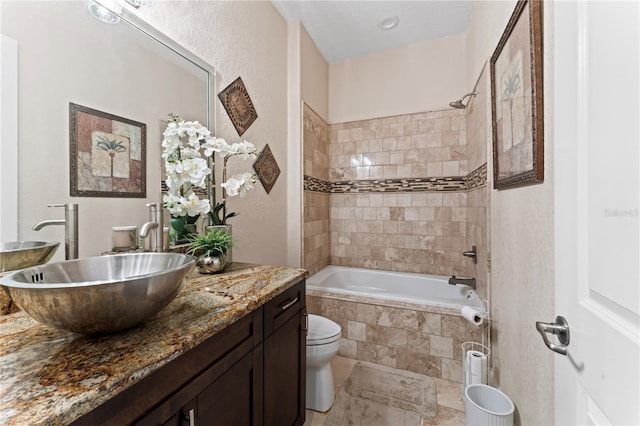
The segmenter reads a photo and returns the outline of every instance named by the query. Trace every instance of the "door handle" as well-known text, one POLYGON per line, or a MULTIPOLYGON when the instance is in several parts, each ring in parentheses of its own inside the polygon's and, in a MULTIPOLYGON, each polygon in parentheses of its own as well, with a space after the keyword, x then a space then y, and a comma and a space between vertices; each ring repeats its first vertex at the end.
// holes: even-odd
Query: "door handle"
POLYGON ((565 318, 561 316, 557 316, 555 322, 553 323, 536 322, 536 329, 540 334, 546 346, 551 350, 562 355, 567 355, 568 351, 568 347, 570 340, 569 324, 565 318), (552 334, 558 336, 558 340, 560 345, 553 343, 548 339, 547 334, 552 334))

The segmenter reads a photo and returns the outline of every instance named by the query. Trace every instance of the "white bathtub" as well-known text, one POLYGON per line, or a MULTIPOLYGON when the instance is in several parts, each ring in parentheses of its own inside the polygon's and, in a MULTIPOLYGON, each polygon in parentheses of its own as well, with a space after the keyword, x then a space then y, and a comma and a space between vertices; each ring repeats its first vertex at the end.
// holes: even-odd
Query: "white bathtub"
POLYGON ((464 306, 470 306, 482 308, 482 303, 476 292, 468 286, 448 284, 448 277, 432 275, 396 272, 339 266, 327 266, 306 280, 307 289, 369 298, 394 301, 459 310, 464 306))

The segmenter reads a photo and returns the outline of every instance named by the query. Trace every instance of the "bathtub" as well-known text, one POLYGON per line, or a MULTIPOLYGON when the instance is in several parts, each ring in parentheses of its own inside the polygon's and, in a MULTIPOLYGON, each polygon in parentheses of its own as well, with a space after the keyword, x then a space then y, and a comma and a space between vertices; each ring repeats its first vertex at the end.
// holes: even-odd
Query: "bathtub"
POLYGON ((419 305, 450 309, 457 312, 464 306, 471 306, 482 310, 483 304, 476 292, 468 286, 462 285, 448 285, 448 277, 432 275, 396 272, 339 266, 327 266, 307 279, 307 290, 336 294, 388 301, 401 302, 419 305))

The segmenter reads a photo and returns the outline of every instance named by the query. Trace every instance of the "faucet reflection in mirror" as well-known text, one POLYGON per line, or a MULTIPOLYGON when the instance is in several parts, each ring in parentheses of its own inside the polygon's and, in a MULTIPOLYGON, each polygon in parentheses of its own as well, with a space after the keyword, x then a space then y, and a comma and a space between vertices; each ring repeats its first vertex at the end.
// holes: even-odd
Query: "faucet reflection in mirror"
POLYGON ((226 213, 226 196, 244 195, 257 180, 257 175, 250 173, 240 173, 227 178, 227 162, 231 157, 256 158, 258 153, 254 145, 247 141, 229 144, 223 139, 212 136, 210 131, 196 121, 186 121, 174 114, 169 114, 170 120, 163 134, 162 146, 163 150, 162 157, 165 161, 167 193, 163 198, 164 207, 168 209, 172 217, 196 217, 201 214, 208 214, 210 225, 226 225, 226 220, 236 215, 236 213, 226 213), (222 199, 218 203, 215 176, 215 152, 223 159, 222 182, 222 199), (210 181, 210 198, 200 199, 194 190, 197 188, 206 189, 207 178, 210 181))

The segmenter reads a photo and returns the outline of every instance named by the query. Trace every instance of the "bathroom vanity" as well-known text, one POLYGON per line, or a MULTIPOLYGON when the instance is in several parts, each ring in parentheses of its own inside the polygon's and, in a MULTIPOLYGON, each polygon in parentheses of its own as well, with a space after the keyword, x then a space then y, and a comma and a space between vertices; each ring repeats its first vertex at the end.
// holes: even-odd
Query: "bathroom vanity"
POLYGON ((224 274, 210 276, 194 274, 181 294, 156 316, 134 329, 110 336, 88 337, 52 329, 38 323, 22 312, 0 317, 0 388, 3 392, 0 408, 0 423, 12 425, 32 424, 117 425, 131 424, 148 425, 303 425, 305 409, 305 337, 306 323, 304 270, 234 263, 224 274))

